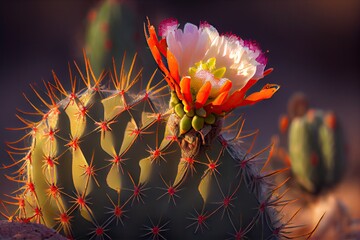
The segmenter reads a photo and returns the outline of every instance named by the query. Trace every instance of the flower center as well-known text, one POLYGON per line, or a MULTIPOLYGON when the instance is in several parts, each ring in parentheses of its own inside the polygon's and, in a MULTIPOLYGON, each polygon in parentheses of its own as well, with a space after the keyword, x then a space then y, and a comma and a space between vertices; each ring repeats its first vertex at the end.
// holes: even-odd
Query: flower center
POLYGON ((223 77, 226 71, 226 67, 216 68, 216 58, 212 57, 214 58, 209 58, 206 62, 200 61, 194 64, 194 66, 189 68, 189 75, 191 78, 191 91, 196 94, 202 86, 208 81, 210 82, 212 86, 209 98, 215 98, 218 94, 221 87, 228 79, 223 77))

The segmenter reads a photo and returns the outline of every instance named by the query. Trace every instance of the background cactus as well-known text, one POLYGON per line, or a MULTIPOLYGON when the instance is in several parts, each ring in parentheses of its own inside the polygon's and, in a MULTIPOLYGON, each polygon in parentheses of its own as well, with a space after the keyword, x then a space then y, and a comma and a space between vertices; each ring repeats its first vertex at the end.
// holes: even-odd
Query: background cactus
POLYGON ((307 190, 315 193, 332 186, 340 180, 344 171, 345 161, 344 145, 340 128, 334 113, 317 110, 309 110, 304 117, 297 117, 292 120, 289 129, 289 152, 292 171, 299 183, 307 190))
MULTIPOLYGON (((285 134, 288 130, 288 145, 289 157, 287 160, 291 165, 291 170, 297 181, 304 189, 312 193, 317 193, 324 189, 328 188, 339 182, 345 170, 345 146, 340 125, 337 118, 333 112, 320 110, 309 109, 309 104, 304 94, 298 93, 293 96, 289 102, 288 107, 289 117, 283 116, 280 120, 280 131, 285 134)), ((286 154, 283 154, 282 158, 286 157, 286 154)))
MULTIPOLYGON (((118 63, 122 60, 121 56, 126 52, 130 57, 140 50, 138 44, 140 36, 137 26, 136 17, 136 13, 127 1, 106 0, 104 1, 100 1, 97 7, 89 11, 87 19, 87 27, 85 41, 85 49, 92 63, 94 72, 98 74, 105 68, 111 67, 113 57, 118 63)), ((131 57, 126 59, 131 62, 131 57)))
MULTIPOLYGON (((290 99, 288 103, 288 116, 282 115, 279 122, 281 136, 274 139, 280 140, 279 145, 274 147, 274 166, 281 167, 285 165, 289 166, 292 170, 287 175, 293 179, 286 184, 290 191, 285 198, 300 199, 285 211, 296 211, 300 208, 302 209, 294 223, 299 224, 304 221, 315 224, 322 215, 323 217, 314 236, 315 239, 357 239, 359 231, 356 219, 350 209, 350 204, 344 200, 343 196, 346 196, 347 192, 351 190, 344 188, 344 182, 342 178, 345 172, 347 161, 344 146, 344 141, 341 127, 337 118, 334 113, 330 111, 316 110, 309 108, 310 104, 306 96, 302 93, 296 93, 290 99)), ((282 182, 286 174, 277 177, 276 181, 282 182)))
POLYGON ((179 237, 188 238, 253 238, 282 236, 290 223, 281 223, 274 207, 287 204, 269 179, 277 172, 266 172, 263 165, 266 157, 259 157, 268 151, 270 146, 255 154, 250 153, 253 143, 248 150, 243 148, 243 139, 254 134, 243 134, 242 127, 234 127, 239 120, 225 127, 219 116, 213 125, 203 128, 202 133, 192 130, 184 135, 178 134, 180 118, 172 108, 168 108, 162 96, 167 87, 160 84, 152 84, 152 79, 146 84, 146 88, 140 92, 131 91, 138 83, 141 73, 133 74, 122 69, 111 73, 113 88, 105 88, 104 75, 96 78, 86 57, 86 73, 78 72, 87 87, 77 91, 75 77, 71 77, 73 91, 67 92, 55 76, 55 84, 47 84, 47 94, 51 100, 49 104, 36 92, 39 98, 49 109, 44 111, 33 105, 38 115, 43 116, 39 122, 33 123, 19 117, 26 125, 28 132, 23 138, 31 142, 25 149, 15 148, 24 156, 13 164, 21 166, 10 179, 19 182, 21 187, 12 198, 17 210, 11 218, 23 221, 34 221, 53 227, 67 236, 79 239, 90 238, 135 238, 142 237, 156 239, 179 237))

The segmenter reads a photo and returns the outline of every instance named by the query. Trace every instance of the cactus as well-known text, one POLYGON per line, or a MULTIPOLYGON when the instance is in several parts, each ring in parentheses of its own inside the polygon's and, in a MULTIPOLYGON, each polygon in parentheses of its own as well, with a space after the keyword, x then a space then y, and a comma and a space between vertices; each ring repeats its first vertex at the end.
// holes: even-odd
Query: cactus
MULTIPOLYGON (((255 103, 261 100, 270 98, 277 90, 279 86, 267 84, 261 91, 246 95, 247 89, 272 70, 264 71, 266 61, 255 43, 247 42, 233 36, 218 36, 216 41, 235 46, 227 55, 211 57, 205 55, 203 60, 195 61, 188 75, 183 75, 185 54, 182 59, 170 45, 172 34, 179 30, 176 20, 167 20, 160 27, 162 39, 158 40, 154 27, 148 23, 147 43, 168 85, 154 81, 155 73, 142 89, 140 84, 141 72, 133 74, 134 58, 128 72, 122 63, 120 70, 115 65, 108 75, 96 76, 86 55, 84 72, 76 65, 80 77, 86 86, 78 90, 77 78, 70 73, 71 91, 66 91, 58 78, 54 74, 54 83, 45 84, 50 103, 35 90, 36 95, 48 109, 44 110, 30 102, 40 120, 34 123, 19 116, 28 131, 25 136, 9 145, 14 163, 6 167, 21 166, 10 179, 22 185, 8 203, 18 208, 8 219, 37 222, 54 228, 70 238, 83 239, 135 239, 139 238, 162 239, 240 239, 247 238, 251 239, 289 237, 290 221, 283 223, 276 208, 288 204, 278 192, 280 186, 274 186, 270 178, 281 170, 266 172, 266 153, 271 151, 271 145, 256 153, 252 153, 254 141, 245 149, 244 141, 257 135, 243 132, 243 119, 235 114, 236 119, 233 123, 227 121, 234 108, 255 103), (246 71, 242 71, 244 62, 237 63, 232 54, 240 51, 247 66, 246 71), (31 143, 24 148, 16 146, 23 141, 31 143), (225 64, 226 57, 235 62, 230 66, 225 64), (15 160, 14 151, 23 157, 15 160), (204 76, 212 78, 202 82, 204 76), (110 84, 105 82, 110 75, 110 84)), ((207 24, 198 27, 187 23, 184 30, 185 35, 190 27, 201 35, 201 47, 210 48, 208 38, 216 37, 216 30, 207 24)))
POLYGON ((308 191, 313 193, 317 193, 324 189, 332 186, 340 180, 344 171, 345 163, 344 145, 340 128, 334 113, 317 110, 308 110, 304 116, 296 117, 291 121, 289 128, 289 137, 288 141, 291 166, 292 171, 296 178, 298 183, 308 191))
POLYGON ((111 67, 112 63, 111 61, 112 57, 116 57, 116 61, 121 60, 121 56, 125 52, 131 56, 137 52, 137 39, 138 33, 136 30, 136 15, 132 8, 124 1, 105 0, 99 3, 99 6, 89 11, 87 19, 86 41, 85 46, 86 51, 92 63, 94 73, 99 74, 105 68, 111 67))

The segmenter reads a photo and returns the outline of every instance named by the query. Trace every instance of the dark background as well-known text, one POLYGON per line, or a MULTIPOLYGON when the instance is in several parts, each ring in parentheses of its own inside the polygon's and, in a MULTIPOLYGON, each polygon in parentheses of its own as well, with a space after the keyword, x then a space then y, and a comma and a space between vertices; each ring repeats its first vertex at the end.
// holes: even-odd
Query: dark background
MULTIPOLYGON (((143 36, 143 23, 148 15, 155 27, 163 18, 176 17, 180 23, 191 22, 196 24, 205 20, 217 28, 220 33, 231 32, 245 39, 254 39, 259 42, 263 50, 269 50, 269 59, 268 66, 275 68, 274 73, 262 80, 258 88, 266 83, 276 83, 281 85, 280 91, 270 100, 246 109, 246 129, 260 129, 260 135, 258 139, 258 146, 263 146, 269 143, 271 136, 278 133, 278 118, 281 113, 285 113, 288 99, 294 92, 302 91, 308 95, 312 107, 335 111, 342 123, 348 144, 348 155, 351 162, 349 176, 350 181, 360 181, 353 176, 359 168, 360 146, 360 94, 360 0, 325 0, 225 1, 194 1, 190 4, 185 1, 144 1, 128 1, 138 13, 138 26, 141 44, 145 47, 143 36)), ((99 1, 24 0, 22 1, 2 1, 0 9, 0 142, 0 162, 10 162, 5 150, 5 141, 14 140, 16 133, 5 130, 6 127, 21 126, 15 117, 16 108, 29 109, 28 105, 22 95, 23 91, 32 99, 36 98, 29 88, 29 82, 41 88, 42 80, 51 81, 51 69, 55 70, 63 81, 67 79, 67 63, 75 59, 80 60, 83 48, 87 14, 99 1)), ((147 71, 152 71, 156 66, 152 62, 144 64, 147 71)), ((0 177, 0 193, 6 190, 7 183, 3 184, 0 177)))

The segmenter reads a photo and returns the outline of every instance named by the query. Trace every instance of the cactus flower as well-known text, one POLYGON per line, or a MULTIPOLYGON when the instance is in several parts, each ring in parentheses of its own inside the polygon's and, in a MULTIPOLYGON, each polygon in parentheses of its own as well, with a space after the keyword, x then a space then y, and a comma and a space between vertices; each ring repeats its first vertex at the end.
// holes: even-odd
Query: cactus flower
POLYGON ((270 73, 272 69, 265 70, 267 59, 256 43, 252 41, 245 41, 234 35, 220 35, 214 27, 207 23, 203 23, 198 27, 190 23, 185 24, 184 29, 180 29, 177 19, 167 19, 160 24, 159 29, 160 41, 156 33, 155 27, 148 23, 148 30, 147 41, 153 55, 160 69, 164 74, 167 81, 171 89, 176 92, 177 97, 182 101, 185 111, 189 111, 204 108, 207 115, 213 113, 217 114, 226 113, 237 107, 253 104, 259 101, 270 98, 279 89, 279 85, 267 84, 259 91, 246 96, 246 92, 260 79, 270 73), (166 63, 163 59, 162 54, 166 58, 166 63))

